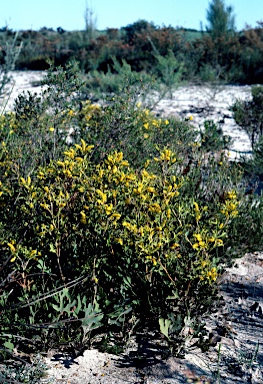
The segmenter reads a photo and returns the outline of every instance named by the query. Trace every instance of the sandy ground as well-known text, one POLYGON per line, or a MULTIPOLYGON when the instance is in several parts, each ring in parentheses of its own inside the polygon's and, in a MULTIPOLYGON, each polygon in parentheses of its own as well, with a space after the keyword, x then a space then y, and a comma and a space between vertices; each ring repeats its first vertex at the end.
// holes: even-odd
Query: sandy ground
POLYGON ((249 140, 245 132, 240 130, 232 117, 232 113, 229 109, 231 105, 233 105, 236 99, 244 100, 251 97, 251 86, 222 86, 214 87, 189 85, 181 87, 174 91, 172 99, 165 99, 160 102, 156 108, 158 112, 164 115, 177 115, 182 118, 193 117, 193 124, 197 127, 202 127, 203 122, 206 120, 213 120, 221 124, 224 134, 229 135, 233 140, 233 144, 231 148, 231 158, 239 157, 239 154, 246 154, 251 152, 251 146, 249 140))
MULTIPOLYGON (((155 109, 156 113, 163 116, 176 115, 182 118, 194 117, 192 122, 197 128, 201 128, 204 120, 212 120, 222 123, 223 132, 228 135, 233 139, 233 143, 230 153, 230 158, 234 159, 251 152, 251 146, 248 138, 245 132, 240 130, 236 124, 229 109, 236 99, 244 100, 251 97, 251 86, 220 86, 214 87, 204 86, 189 85, 182 86, 173 92, 172 98, 168 98, 161 100, 155 109)), ((40 93, 42 88, 31 84, 38 84, 45 74, 45 72, 39 71, 14 71, 12 74, 13 80, 11 94, 6 96, 4 100, 0 100, 0 111, 6 103, 5 111, 13 108, 14 101, 20 93, 29 91, 40 93)))

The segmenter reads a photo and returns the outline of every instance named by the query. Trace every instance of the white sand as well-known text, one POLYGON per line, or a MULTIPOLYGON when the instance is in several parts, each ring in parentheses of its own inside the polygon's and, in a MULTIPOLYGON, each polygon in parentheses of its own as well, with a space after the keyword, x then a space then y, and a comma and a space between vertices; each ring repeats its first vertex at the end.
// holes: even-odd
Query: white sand
MULTIPOLYGON (((193 124, 198 128, 202 128, 203 120, 213 120, 216 122, 223 122, 222 127, 224 133, 232 138, 233 142, 230 153, 230 159, 238 158, 242 154, 247 154, 251 153, 251 145, 246 133, 239 128, 236 124, 229 109, 236 99, 246 99, 251 97, 251 86, 231 86, 213 87, 203 86, 187 85, 180 87, 174 91, 171 99, 167 98, 160 101, 154 111, 163 116, 176 115, 182 118, 187 118, 193 115, 193 124)), ((6 103, 5 111, 12 110, 14 101, 21 92, 26 91, 41 93, 41 86, 33 86, 33 82, 39 82, 45 75, 45 71, 12 71, 13 81, 11 89, 11 94, 5 96, 4 100, 0 100, 0 113, 6 103)))

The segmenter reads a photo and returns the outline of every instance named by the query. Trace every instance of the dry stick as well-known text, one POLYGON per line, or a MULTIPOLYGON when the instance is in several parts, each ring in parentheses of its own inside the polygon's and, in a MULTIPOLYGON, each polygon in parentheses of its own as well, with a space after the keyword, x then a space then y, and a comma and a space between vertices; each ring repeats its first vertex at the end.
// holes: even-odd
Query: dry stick
MULTIPOLYGON (((95 283, 96 281, 95 271, 96 267, 96 262, 97 258, 95 256, 93 263, 93 279, 95 283)), ((97 284, 95 284, 94 289, 94 294, 93 305, 97 304, 96 303, 97 289, 97 284)))
POLYGON ((64 285, 58 288, 53 290, 47 294, 44 294, 39 297, 39 298, 28 302, 28 304, 24 304, 20 303, 12 305, 13 306, 5 307, 1 308, 1 310, 6 309, 11 309, 11 310, 19 308, 24 308, 28 306, 28 305, 32 305, 36 303, 51 297, 54 296, 60 292, 62 292, 64 288, 71 288, 87 280, 89 276, 82 276, 66 284, 64 282, 64 285))
POLYGON ((8 102, 10 98, 13 91, 15 85, 15 81, 14 81, 10 92, 9 93, 8 97, 2 109, 2 111, 0 111, 0 115, 2 115, 4 112, 6 108, 8 102))
POLYGON ((65 278, 63 274, 60 262, 60 246, 58 243, 57 248, 57 261, 59 268, 61 278, 63 282, 65 282, 65 278))
POLYGON ((175 280, 172 279, 169 273, 166 268, 167 267, 164 267, 160 260, 161 259, 158 260, 161 266, 164 270, 166 273, 168 277, 175 286, 175 281, 177 280, 175 277, 175 280))

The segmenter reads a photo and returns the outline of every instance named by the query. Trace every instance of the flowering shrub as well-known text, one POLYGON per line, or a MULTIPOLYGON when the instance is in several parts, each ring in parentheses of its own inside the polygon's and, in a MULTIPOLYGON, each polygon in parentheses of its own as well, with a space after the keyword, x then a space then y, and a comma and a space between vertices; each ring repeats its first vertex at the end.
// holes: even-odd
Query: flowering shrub
MULTIPOLYGON (((13 285, 16 291, 19 285, 27 296, 31 291, 39 292, 44 283, 46 290, 50 285, 54 275, 62 284, 77 279, 84 271, 87 276, 85 292, 90 301, 97 301, 110 325, 112 313, 118 309, 129 310, 126 321, 131 317, 138 319, 140 326, 157 326, 159 319, 174 313, 190 317, 193 323, 210 308, 211 304, 207 299, 215 290, 219 261, 216 257, 217 248, 223 246, 229 225, 238 213, 238 202, 236 192, 232 190, 226 192, 224 201, 202 206, 190 196, 181 197, 181 188, 187 181, 180 171, 180 164, 175 153, 166 147, 152 161, 156 163, 156 173, 147 170, 150 160, 141 171, 135 171, 124 158, 122 152, 114 152, 106 156, 103 162, 97 165, 90 161, 90 153, 95 147, 82 141, 64 152, 64 158, 38 169, 34 180, 22 177, 18 180, 19 192, 19 203, 12 212, 13 222, 17 218, 22 225, 17 225, 15 233, 9 226, 10 235, 2 242, 2 249, 9 259, 9 273, 15 273, 13 285), (40 279, 36 278, 40 260, 49 272, 40 279)), ((179 336, 186 325, 182 321, 173 337, 174 344, 178 347, 182 342, 179 336)), ((50 315, 50 304, 47 313, 43 310, 33 318, 37 321, 50 315)), ((10 220, 6 211, 6 229, 10 220)))
MULTIPOLYGON (((73 86, 68 86, 68 99, 63 100, 55 86, 57 80, 62 88, 65 77, 62 72, 60 80, 49 79, 49 87, 41 100, 29 96, 19 99, 15 112, 0 117, 0 226, 1 272, 0 298, 2 329, 0 335, 5 353, 14 349, 15 336, 33 340, 32 332, 38 343, 32 342, 31 349, 57 347, 61 341, 79 346, 88 345, 97 333, 120 335, 124 342, 137 330, 162 332, 174 354, 182 354, 185 346, 198 345, 202 347, 209 342, 205 337, 205 315, 211 311, 217 297, 217 279, 225 265, 237 251, 242 236, 242 246, 246 246, 247 221, 255 233, 260 228, 248 211, 252 201, 244 197, 240 166, 230 165, 224 157, 204 159, 202 145, 195 140, 196 133, 188 122, 155 117, 151 112, 137 104, 131 88, 121 97, 116 96, 98 106, 74 99, 73 86), (46 102, 53 98, 55 107, 48 110, 46 102), (66 139, 71 129, 70 142, 66 139)), ((23 343, 19 343, 19 348, 24 348, 23 343)), ((70 78, 74 82, 74 73, 70 78)))

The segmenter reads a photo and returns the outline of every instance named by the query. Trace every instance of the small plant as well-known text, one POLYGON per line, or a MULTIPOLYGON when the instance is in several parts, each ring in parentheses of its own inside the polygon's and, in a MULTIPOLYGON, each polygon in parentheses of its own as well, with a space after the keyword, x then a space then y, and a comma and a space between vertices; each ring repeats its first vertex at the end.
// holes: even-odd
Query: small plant
POLYGON ((43 361, 43 359, 39 354, 33 358, 33 360, 30 364, 20 359, 17 361, 8 360, 3 364, 0 363, 1 370, 0 377, 0 383, 15 383, 20 384, 27 383, 38 384, 39 382, 49 384, 53 381, 51 380, 45 379, 47 367, 43 361))
POLYGON ((263 134, 263 86, 257 85, 258 86, 253 86, 251 91, 252 95, 252 99, 243 101, 237 100, 231 108, 234 118, 236 122, 241 128, 245 130, 250 140, 252 148, 253 149, 255 148, 263 134))
POLYGON ((223 135, 223 131, 220 125, 215 124, 214 121, 210 120, 206 120, 204 123, 204 129, 200 131, 200 139, 201 145, 200 149, 203 151, 207 151, 216 152, 229 148, 231 144, 230 136, 223 135))
MULTIPOLYGON (((7 86, 12 82, 12 77, 9 73, 14 70, 15 66, 15 64, 21 51, 23 45, 22 41, 18 46, 16 45, 17 41, 18 33, 16 33, 11 43, 7 42, 5 43, 4 50, 5 54, 4 55, 4 62, 0 67, 0 98, 4 98, 1 106, 2 110, 0 110, 0 115, 2 114, 8 101, 8 97, 5 97, 5 94, 7 90, 7 86)), ((10 92, 13 90, 9 91, 10 92)))

